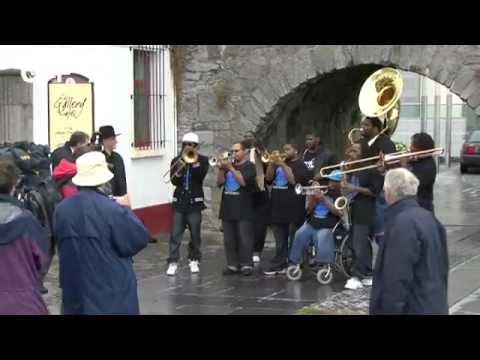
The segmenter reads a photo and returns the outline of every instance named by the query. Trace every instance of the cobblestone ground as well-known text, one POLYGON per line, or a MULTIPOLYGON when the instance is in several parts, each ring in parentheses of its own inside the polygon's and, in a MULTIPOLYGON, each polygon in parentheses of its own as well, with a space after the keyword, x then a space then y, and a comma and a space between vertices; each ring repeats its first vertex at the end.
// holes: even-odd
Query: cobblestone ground
MULTIPOLYGON (((344 289, 345 278, 339 274, 330 286, 322 286, 317 283, 313 274, 307 273, 301 281, 295 282, 288 281, 284 276, 266 277, 260 272, 273 255, 273 242, 270 234, 267 241, 267 246, 262 259, 262 264, 256 267, 254 276, 248 278, 240 277, 221 277, 221 271, 224 265, 223 247, 219 236, 205 236, 203 249, 204 259, 201 265, 201 274, 197 276, 190 275, 184 258, 181 262, 181 268, 177 277, 173 278, 165 276, 166 266, 165 262, 168 253, 167 236, 161 236, 158 243, 150 245, 135 258, 134 266, 139 282, 139 294, 142 314, 322 314, 364 314, 368 313, 369 288, 353 291, 344 289)), ((437 216, 447 229, 451 268, 480 253, 480 225, 477 221, 480 214, 480 174, 460 175, 456 166, 449 170, 442 170, 436 186, 435 199, 437 216)), ((45 282, 49 292, 45 297, 51 314, 59 314, 61 293, 58 287, 58 263, 56 257, 45 282)), ((182 247, 182 255, 186 253, 186 238, 182 247)))

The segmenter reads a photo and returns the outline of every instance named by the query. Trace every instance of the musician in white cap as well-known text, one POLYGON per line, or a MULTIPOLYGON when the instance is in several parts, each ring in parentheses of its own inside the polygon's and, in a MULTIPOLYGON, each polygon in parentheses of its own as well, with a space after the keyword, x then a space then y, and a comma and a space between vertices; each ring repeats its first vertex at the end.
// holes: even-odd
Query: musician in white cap
POLYGON ((204 201, 203 182, 207 174, 209 166, 208 158, 198 153, 199 138, 197 134, 190 132, 183 136, 182 143, 182 150, 178 156, 172 160, 170 177, 172 183, 175 187, 173 198, 173 226, 169 244, 169 251, 167 275, 172 276, 177 274, 180 255, 180 246, 187 225, 190 231, 191 239, 188 247, 189 251, 188 257, 190 270, 192 274, 199 272, 199 265, 201 258, 201 230, 202 212, 205 208, 204 201), (191 164, 181 165, 182 161, 178 161, 186 151, 193 151, 198 154, 197 161, 191 164))

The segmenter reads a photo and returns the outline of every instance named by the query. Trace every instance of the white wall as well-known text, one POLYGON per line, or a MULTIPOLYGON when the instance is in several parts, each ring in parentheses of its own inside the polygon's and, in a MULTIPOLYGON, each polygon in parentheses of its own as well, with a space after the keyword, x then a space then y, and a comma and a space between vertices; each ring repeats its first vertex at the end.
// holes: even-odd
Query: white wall
POLYGON ((48 144, 48 81, 58 74, 78 73, 87 77, 94 83, 94 112, 96 129, 103 125, 114 125, 116 132, 123 134, 118 137, 119 142, 117 150, 124 158, 126 169, 128 186, 134 208, 141 208, 171 202, 172 186, 164 184, 161 175, 166 171, 175 151, 176 131, 174 103, 174 94, 169 53, 165 57, 166 79, 166 96, 165 123, 167 144, 163 155, 149 158, 135 158, 131 145, 133 141, 133 101, 130 97, 133 93, 133 54, 127 46, 91 45, 37 45, 29 46, 1 45, 0 50, 0 69, 21 69, 34 71, 36 75, 33 84, 34 142, 48 144))

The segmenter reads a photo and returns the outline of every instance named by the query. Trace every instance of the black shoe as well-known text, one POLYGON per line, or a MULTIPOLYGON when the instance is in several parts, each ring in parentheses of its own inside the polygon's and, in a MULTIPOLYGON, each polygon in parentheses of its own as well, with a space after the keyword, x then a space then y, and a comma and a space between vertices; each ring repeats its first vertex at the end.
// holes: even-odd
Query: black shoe
POLYGON ((224 276, 235 275, 240 273, 240 272, 237 267, 235 269, 228 267, 227 267, 222 271, 222 275, 224 276))
POLYGON ((250 267, 243 267, 241 271, 242 275, 245 276, 251 276, 253 273, 253 269, 250 267))
POLYGON ((153 237, 150 237, 149 242, 150 243, 157 243, 157 239, 153 237))

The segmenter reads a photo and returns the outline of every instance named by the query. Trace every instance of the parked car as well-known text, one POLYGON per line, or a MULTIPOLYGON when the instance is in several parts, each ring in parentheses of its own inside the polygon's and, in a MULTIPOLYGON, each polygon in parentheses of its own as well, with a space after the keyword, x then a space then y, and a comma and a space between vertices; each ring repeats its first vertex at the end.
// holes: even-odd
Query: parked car
POLYGON ((464 143, 462 149, 460 156, 460 169, 461 173, 467 173, 469 166, 480 166, 480 130, 476 130, 467 135, 464 143))

